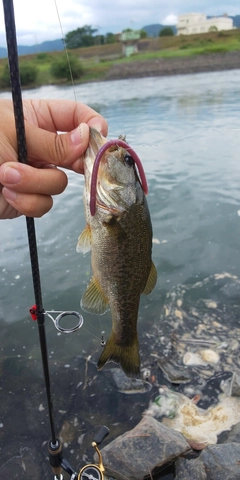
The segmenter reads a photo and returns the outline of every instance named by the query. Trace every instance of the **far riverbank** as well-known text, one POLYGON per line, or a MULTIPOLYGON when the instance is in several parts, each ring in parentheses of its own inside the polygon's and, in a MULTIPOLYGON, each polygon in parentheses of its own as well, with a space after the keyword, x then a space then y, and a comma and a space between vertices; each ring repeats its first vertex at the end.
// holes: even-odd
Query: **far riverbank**
POLYGON ((128 63, 116 63, 112 65, 106 74, 105 80, 123 79, 144 77, 151 76, 162 76, 182 74, 187 74, 205 72, 221 71, 225 70, 240 69, 240 51, 231 51, 233 52, 219 53, 215 53, 177 58, 164 58, 152 59, 141 61, 132 61, 128 63))
MULTIPOLYGON (((235 32, 236 38, 230 37, 228 44, 224 33, 224 43, 219 31, 219 35, 215 39, 195 37, 191 39, 179 38, 163 39, 167 41, 178 42, 177 46, 160 44, 160 39, 154 39, 156 44, 146 45, 142 42, 139 53, 129 58, 122 57, 119 44, 107 45, 96 47, 81 48, 71 51, 71 55, 82 65, 81 73, 78 78, 74 78, 74 85, 96 82, 156 76, 163 76, 221 71, 227 70, 240 69, 240 35, 235 32)), ((62 58, 66 60, 66 53, 58 52, 54 52, 47 54, 39 54, 20 57, 20 68, 30 69, 30 73, 37 78, 29 80, 27 75, 22 83, 23 88, 36 88, 45 85, 70 85, 71 81, 67 79, 66 71, 62 72, 58 78, 52 74, 52 65, 62 58)), ((10 90, 9 79, 6 69, 6 61, 4 58, 0 63, 0 91, 10 90)), ((68 73, 70 68, 66 63, 68 73)))

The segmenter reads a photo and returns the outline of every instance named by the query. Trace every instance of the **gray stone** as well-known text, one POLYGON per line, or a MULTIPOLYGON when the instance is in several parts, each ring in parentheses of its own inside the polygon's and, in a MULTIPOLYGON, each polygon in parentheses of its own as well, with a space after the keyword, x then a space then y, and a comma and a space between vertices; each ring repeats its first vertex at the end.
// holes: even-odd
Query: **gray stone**
POLYGON ((139 393, 143 394, 150 391, 152 389, 152 385, 148 382, 140 378, 133 378, 127 377, 123 371, 118 368, 114 368, 109 370, 111 373, 116 386, 118 388, 119 392, 126 394, 139 394, 139 393))
POLYGON ((165 426, 150 416, 145 416, 136 427, 120 436, 108 445, 102 449, 103 463, 106 467, 116 472, 121 472, 121 474, 129 480, 140 480, 151 473, 153 469, 172 461, 182 454, 190 450, 189 445, 183 436, 178 432, 165 426))
POLYGON ((240 480, 240 444, 236 443, 226 443, 224 444, 220 444, 208 446, 208 447, 200 453, 199 460, 204 464, 207 474, 207 480, 240 480))
POLYGON ((175 480, 207 480, 207 475, 205 469, 204 464, 197 459, 188 460, 183 458, 179 458, 175 463, 175 480))
POLYGON ((240 396, 240 375, 235 372, 234 371, 232 378, 230 388, 230 395, 233 396, 240 396))
POLYGON ((227 438, 224 443, 231 443, 233 442, 240 443, 240 422, 235 425, 234 426, 229 433, 227 438))
POLYGON ((159 358, 157 363, 159 368, 161 369, 164 375, 167 379, 170 382, 174 384, 183 384, 190 382, 192 378, 191 371, 185 365, 181 366, 176 363, 169 357, 161 357, 163 358, 159 358))

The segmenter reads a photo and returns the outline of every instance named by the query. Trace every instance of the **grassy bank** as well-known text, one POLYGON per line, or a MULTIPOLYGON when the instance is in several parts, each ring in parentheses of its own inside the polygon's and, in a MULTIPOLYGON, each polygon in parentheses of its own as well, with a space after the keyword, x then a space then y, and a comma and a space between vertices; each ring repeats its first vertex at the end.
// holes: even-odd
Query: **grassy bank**
MULTIPOLYGON (((186 57, 191 57, 199 55, 206 55, 214 53, 225 53, 240 50, 240 29, 235 29, 230 31, 212 32, 201 34, 175 36, 171 37, 148 38, 144 39, 139 42, 139 52, 128 58, 122 56, 122 51, 120 43, 71 50, 71 54, 79 59, 83 67, 83 71, 79 77, 73 80, 76 83, 80 83, 100 80, 104 80, 109 70, 116 62, 121 64, 140 61, 144 61, 164 58, 166 59, 186 57)), ((32 65, 36 70, 36 77, 34 81, 27 86, 31 87, 36 87, 49 84, 68 84, 69 82, 66 78, 62 77, 57 78, 53 76, 51 69, 52 64, 59 58, 66 56, 64 52, 53 52, 49 54, 38 53, 40 54, 20 56, 20 65, 25 64, 32 65)), ((0 59, 0 78, 6 69, 7 59, 0 59)))

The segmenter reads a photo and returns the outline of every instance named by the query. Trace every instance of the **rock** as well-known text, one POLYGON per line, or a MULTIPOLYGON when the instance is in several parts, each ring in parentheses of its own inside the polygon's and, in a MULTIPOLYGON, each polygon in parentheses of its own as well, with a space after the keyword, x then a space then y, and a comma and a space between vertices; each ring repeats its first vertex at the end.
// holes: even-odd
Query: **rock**
POLYGON ((233 374, 231 383, 230 388, 230 395, 233 396, 240 396, 240 375, 235 372, 233 374))
POLYGON ((189 445, 181 434, 161 424, 161 423, 149 416, 145 416, 136 427, 120 436, 101 450, 103 458, 103 463, 105 467, 116 472, 121 472, 121 475, 129 480, 140 480, 151 473, 153 469, 172 461, 180 455, 189 451, 189 445))
POLYGON ((231 443, 233 442, 240 443, 240 422, 239 422, 232 428, 228 435, 227 440, 223 443, 231 443))
POLYGON ((214 445, 209 446, 204 450, 202 451, 198 459, 203 463, 207 473, 207 480, 240 480, 240 445, 237 443, 224 443, 226 444, 214 445))
POLYGON ((149 392, 152 388, 152 385, 148 382, 147 381, 140 378, 133 378, 127 377, 123 371, 118 368, 114 368, 109 370, 112 373, 113 379, 117 388, 118 388, 119 392, 126 394, 136 394, 149 392))
POLYGON ((129 479, 121 474, 122 473, 116 472, 108 468, 105 468, 104 476, 104 480, 127 480, 129 479))
POLYGON ((161 369, 168 381, 172 383, 177 384, 187 383, 191 381, 192 377, 192 376, 189 370, 184 366, 180 366, 175 363, 168 357, 162 357, 164 358, 159 358, 157 363, 159 368, 161 369))
POLYGON ((196 459, 191 460, 187 460, 183 458, 179 458, 175 463, 175 480, 207 480, 208 478, 203 463, 196 459))

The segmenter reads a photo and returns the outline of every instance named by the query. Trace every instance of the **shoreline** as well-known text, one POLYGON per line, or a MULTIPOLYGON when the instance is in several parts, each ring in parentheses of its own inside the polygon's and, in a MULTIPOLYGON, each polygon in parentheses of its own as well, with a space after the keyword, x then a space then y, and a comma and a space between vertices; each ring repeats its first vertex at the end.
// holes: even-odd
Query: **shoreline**
MULTIPOLYGON (((209 73, 219 71, 223 71, 240 69, 240 50, 230 51, 231 52, 202 54, 192 56, 188 56, 165 58, 157 58, 149 60, 134 60, 124 63, 119 63, 116 61, 102 77, 87 79, 74 80, 74 86, 78 85, 91 83, 127 79, 131 79, 162 76, 168 76, 189 74, 202 73, 209 73)), ((72 85, 72 83, 67 81, 52 82, 22 86, 22 90, 36 89, 46 86, 54 86, 59 87, 72 85)), ((0 88, 0 93, 9 92, 11 88, 0 88)))
POLYGON ((240 51, 231 51, 233 52, 208 54, 200 55, 189 57, 173 58, 169 59, 165 58, 160 58, 152 60, 138 61, 134 61, 127 63, 116 63, 112 65, 106 75, 104 80, 114 80, 135 78, 153 76, 162 76, 186 74, 199 73, 229 70, 240 69, 240 51))

